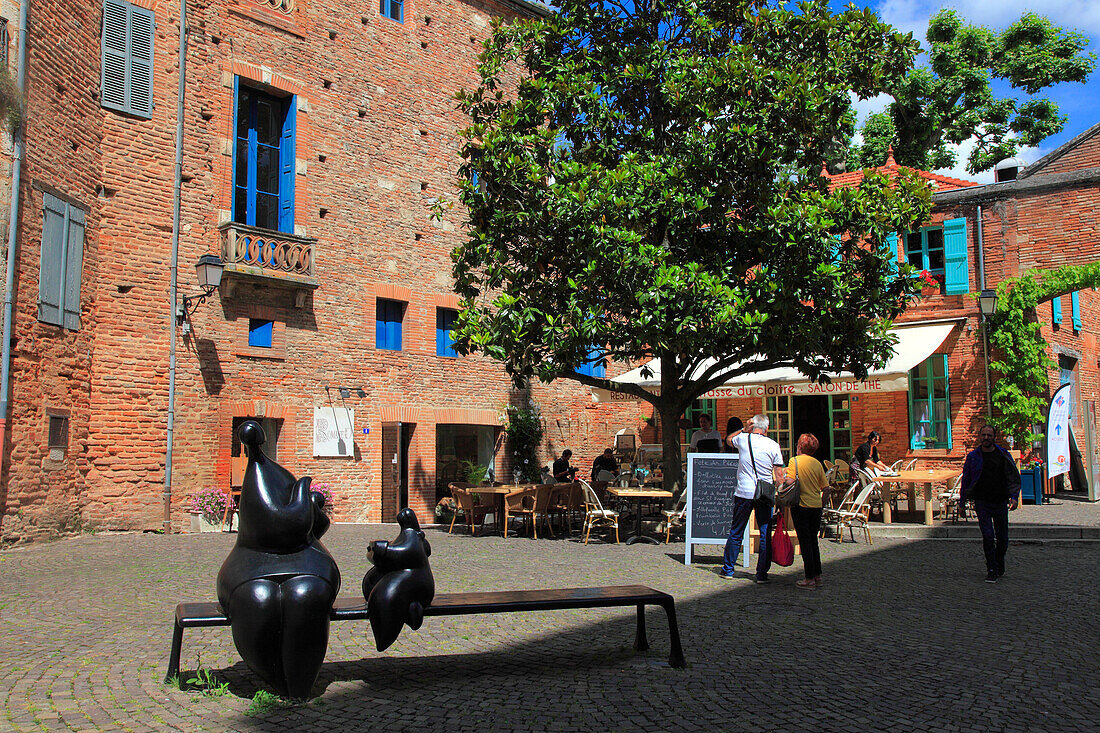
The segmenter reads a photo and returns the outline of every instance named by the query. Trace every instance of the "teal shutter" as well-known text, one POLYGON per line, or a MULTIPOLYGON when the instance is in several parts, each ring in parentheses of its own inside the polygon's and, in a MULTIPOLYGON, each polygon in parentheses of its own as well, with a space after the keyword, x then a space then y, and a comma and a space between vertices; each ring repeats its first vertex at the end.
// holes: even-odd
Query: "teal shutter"
POLYGON ((288 101, 287 109, 281 137, 280 162, 279 215, 279 231, 294 234, 294 193, 295 175, 296 97, 292 96, 288 101))
POLYGON ((890 268, 890 272, 895 276, 899 273, 898 256, 898 234, 894 233, 886 237, 885 243, 885 247, 889 254, 890 268))
POLYGON ((64 283, 64 266, 67 204, 59 199, 49 194, 44 194, 44 216, 42 233, 39 284, 38 321, 62 326, 62 302, 64 283))
POLYGON ((1061 296, 1056 296, 1051 300, 1052 310, 1052 325, 1058 325, 1062 324, 1062 319, 1061 296))
POLYGON ((129 9, 130 13, 130 33, 128 78, 129 84, 128 112, 143 118, 151 118, 152 114, 154 33, 155 27, 155 17, 152 10, 130 5, 129 9))
POLYGON ((952 418, 950 406, 950 381, 948 363, 948 355, 945 354, 941 355, 943 362, 944 388, 945 402, 946 428, 947 435, 946 436, 948 450, 952 450, 952 418))
POLYGON ((68 211, 65 264, 64 273, 63 324, 64 328, 75 331, 80 329, 82 260, 85 228, 85 211, 69 205, 68 211))
POLYGON ((1081 314, 1079 299, 1079 291, 1075 291, 1071 293, 1071 314, 1073 329, 1076 331, 1081 331, 1083 324, 1081 314))
POLYGON ((126 74, 129 56, 129 4, 118 0, 105 0, 104 6, 101 45, 101 103, 104 107, 126 112, 128 99, 126 74))
POLYGON ((830 239, 832 243, 831 249, 832 253, 831 259, 833 264, 839 266, 842 259, 841 249, 842 243, 842 237, 839 235, 830 235, 830 239))
POLYGON ((964 294, 969 292, 969 269, 966 218, 957 218, 944 221, 943 226, 945 269, 945 294, 964 294))

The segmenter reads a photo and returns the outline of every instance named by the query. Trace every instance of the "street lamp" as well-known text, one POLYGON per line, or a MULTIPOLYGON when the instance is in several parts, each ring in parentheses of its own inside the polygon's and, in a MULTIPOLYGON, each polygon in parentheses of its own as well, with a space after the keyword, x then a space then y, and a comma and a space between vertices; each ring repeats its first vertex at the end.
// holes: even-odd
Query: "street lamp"
POLYGON ((995 315, 997 303, 997 294, 996 290, 990 289, 984 289, 979 294, 978 299, 980 311, 984 318, 988 319, 990 316, 995 315))
POLYGON ((205 254, 200 257, 195 266, 199 286, 204 289, 202 294, 192 296, 184 295, 177 310, 177 323, 182 326, 189 316, 193 314, 199 305, 203 302, 219 287, 224 269, 224 264, 218 255, 205 254))

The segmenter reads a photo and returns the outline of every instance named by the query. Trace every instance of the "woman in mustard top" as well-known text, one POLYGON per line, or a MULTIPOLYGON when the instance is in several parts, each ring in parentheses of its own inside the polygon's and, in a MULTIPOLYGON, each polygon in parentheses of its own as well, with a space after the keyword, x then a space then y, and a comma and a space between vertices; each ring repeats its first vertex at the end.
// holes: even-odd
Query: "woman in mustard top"
POLYGON ((792 458, 787 469, 788 481, 793 481, 797 475, 801 487, 799 503, 790 509, 804 564, 805 578, 795 584, 800 588, 813 590, 821 586, 821 563, 818 542, 818 534, 822 512, 822 491, 829 486, 823 465, 813 455, 819 447, 819 440, 813 434, 805 433, 799 436, 796 449, 797 455, 792 458))

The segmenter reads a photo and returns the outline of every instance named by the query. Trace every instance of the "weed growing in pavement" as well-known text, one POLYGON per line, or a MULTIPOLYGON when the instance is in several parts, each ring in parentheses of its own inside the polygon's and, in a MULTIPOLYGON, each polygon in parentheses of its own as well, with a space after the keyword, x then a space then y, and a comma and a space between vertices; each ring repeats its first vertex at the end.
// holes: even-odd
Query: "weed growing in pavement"
POLYGON ((274 710, 287 707, 294 705, 291 701, 274 694, 265 690, 258 690, 255 694, 244 714, 253 717, 257 717, 265 715, 274 710))
POLYGON ((181 677, 177 674, 169 678, 167 683, 174 685, 179 689, 191 692, 198 692, 207 697, 220 697, 226 695, 229 689, 229 683, 218 679, 212 670, 201 667, 201 658, 192 676, 187 678, 181 684, 181 677))

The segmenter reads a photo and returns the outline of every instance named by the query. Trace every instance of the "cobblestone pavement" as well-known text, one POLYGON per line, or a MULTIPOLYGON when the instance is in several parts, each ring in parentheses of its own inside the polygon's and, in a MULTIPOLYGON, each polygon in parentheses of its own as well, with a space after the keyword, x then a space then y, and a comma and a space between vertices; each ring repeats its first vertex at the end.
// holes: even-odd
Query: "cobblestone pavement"
MULTIPOLYGON (((227 695, 207 697, 163 684, 176 601, 213 599, 215 574, 234 541, 234 535, 96 535, 0 552, 0 729, 20 731, 544 730, 909 731, 1095 731, 1100 720, 1100 596, 1095 592, 1100 543, 1017 543, 1009 549, 1008 574, 996 585, 985 584, 980 545, 974 542, 883 541, 822 545, 826 585, 821 591, 800 591, 801 563, 775 572, 770 586, 716 577, 717 546, 698 549, 696 565, 683 566, 683 544, 653 546, 452 535, 429 529, 439 592, 641 583, 675 594, 688 668, 669 669, 667 627, 656 609, 649 617, 650 652, 633 652, 633 609, 605 609, 427 619, 419 633, 407 629, 390 651, 375 653, 367 622, 334 623, 329 651, 312 703, 248 713, 257 681, 238 658, 228 628, 187 630, 184 643, 183 669, 208 668, 230 685, 227 695)), ((325 539, 344 571, 343 595, 359 595, 367 539, 392 538, 394 527, 336 525, 325 539)))

